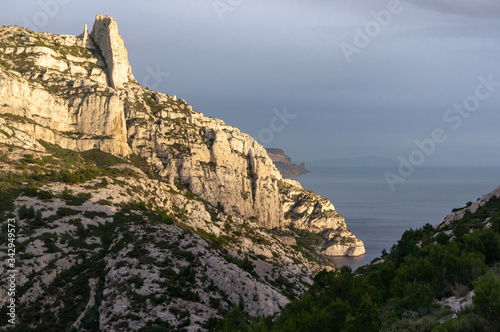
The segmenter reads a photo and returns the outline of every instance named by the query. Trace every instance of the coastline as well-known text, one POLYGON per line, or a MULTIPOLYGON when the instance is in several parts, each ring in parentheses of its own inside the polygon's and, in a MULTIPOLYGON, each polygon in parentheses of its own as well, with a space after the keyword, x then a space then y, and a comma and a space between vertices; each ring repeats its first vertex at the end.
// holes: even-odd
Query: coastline
POLYGON ((326 168, 310 167, 311 173, 300 176, 300 181, 305 189, 312 190, 332 201, 337 211, 345 218, 347 226, 365 245, 366 255, 358 257, 336 257, 330 259, 340 265, 350 265, 353 269, 368 264, 375 258, 380 257, 383 249, 389 251, 407 229, 421 227, 427 223, 434 225, 439 223, 455 208, 462 207, 474 197, 479 197, 495 188, 500 182, 500 169, 493 167, 448 167, 422 168, 393 194, 383 179, 384 168, 326 168))

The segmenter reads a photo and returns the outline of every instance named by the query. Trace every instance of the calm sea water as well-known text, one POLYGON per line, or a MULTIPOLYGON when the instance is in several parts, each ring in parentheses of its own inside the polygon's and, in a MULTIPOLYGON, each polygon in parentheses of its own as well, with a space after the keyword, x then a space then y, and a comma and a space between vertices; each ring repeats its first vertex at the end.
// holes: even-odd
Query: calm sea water
POLYGON ((356 258, 333 258, 338 265, 350 265, 353 269, 369 263, 375 258, 380 256, 383 249, 389 250, 398 241, 405 230, 422 227, 425 223, 438 224, 450 213, 453 208, 462 207, 469 201, 473 201, 496 188, 500 185, 500 168, 420 168, 404 183, 396 185, 396 191, 392 193, 383 175, 386 169, 370 168, 312 168, 312 173, 300 176, 298 179, 305 189, 311 190, 331 200, 337 210, 346 220, 348 228, 365 243, 366 255, 356 258))

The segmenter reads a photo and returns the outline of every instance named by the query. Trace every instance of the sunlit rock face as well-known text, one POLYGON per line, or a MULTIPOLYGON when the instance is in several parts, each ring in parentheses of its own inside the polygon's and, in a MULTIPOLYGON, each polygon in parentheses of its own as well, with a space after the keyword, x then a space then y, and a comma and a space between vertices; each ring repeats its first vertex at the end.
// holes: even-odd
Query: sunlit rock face
POLYGON ((141 87, 134 79, 123 40, 118 31, 118 25, 113 18, 98 14, 89 36, 87 26, 81 36, 62 36, 34 32, 18 27, 2 27, 0 55, 5 66, 0 66, 0 113, 27 118, 15 125, 17 129, 32 140, 31 145, 40 140, 78 151, 97 149, 121 156, 134 155, 144 159, 156 173, 169 183, 188 190, 227 214, 245 218, 260 227, 270 229, 291 226, 316 233, 327 231, 325 237, 332 245, 323 251, 328 255, 357 255, 364 252, 362 245, 347 229, 344 220, 329 201, 303 189, 298 182, 284 180, 263 147, 251 137, 218 119, 206 117, 195 111, 184 100, 141 87), (288 193, 282 192, 283 186, 288 186, 288 193), (348 246, 341 239, 351 239, 348 246))

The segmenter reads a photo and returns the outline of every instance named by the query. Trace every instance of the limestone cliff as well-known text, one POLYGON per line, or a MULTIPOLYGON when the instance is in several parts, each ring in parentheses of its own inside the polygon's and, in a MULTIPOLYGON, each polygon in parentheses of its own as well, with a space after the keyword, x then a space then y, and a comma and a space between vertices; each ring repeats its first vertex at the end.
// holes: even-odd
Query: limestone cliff
POLYGON ((365 254, 365 250, 363 242, 355 237, 353 233, 347 229, 344 218, 336 211, 332 203, 311 191, 304 190, 298 181, 290 179, 283 179, 280 183, 280 192, 282 203, 285 213, 285 224, 295 228, 320 233, 325 240, 319 249, 322 253, 328 256, 359 256, 365 254))
MULTIPOLYGON (((116 88, 121 88, 130 80, 134 80, 132 73, 131 67, 128 61, 128 54, 121 36, 118 32, 118 27, 116 22, 113 18, 103 15, 97 15, 91 35, 92 39, 97 47, 100 49, 108 71, 108 77, 111 87, 116 88)), ((87 37, 84 31, 84 38, 88 38, 87 37)))
POLYGON ((35 139, 41 139, 68 148, 82 151, 96 148, 119 155, 127 155, 131 152, 127 142, 127 130, 124 113, 124 102, 113 89, 107 86, 107 75, 102 58, 94 50, 78 46, 84 42, 81 38, 37 33, 13 26, 1 28, 0 51, 0 93, 1 115, 20 116, 26 119, 16 124, 16 128, 30 135, 35 139))
MULTIPOLYGON (((125 46, 115 21, 110 17, 97 15, 90 37, 86 28, 81 36, 60 36, 44 33, 38 33, 14 26, 0 28, 0 115, 3 119, 1 123, 0 142, 17 142, 13 137, 23 137, 25 143, 32 138, 31 146, 38 148, 37 141, 41 140, 77 151, 97 149, 117 155, 143 159, 151 169, 169 184, 190 192, 229 215, 248 220, 258 226, 269 229, 292 226, 327 235, 332 245, 340 246, 335 250, 323 250, 328 255, 358 255, 364 253, 358 242, 354 251, 344 240, 356 238, 350 233, 346 233, 345 221, 335 212, 331 203, 315 195, 302 202, 293 194, 285 199, 285 194, 280 189, 282 177, 263 147, 249 136, 217 119, 209 118, 195 111, 183 100, 163 93, 150 91, 140 86, 133 77, 125 46)), ((304 190, 294 184, 294 190, 304 190)))

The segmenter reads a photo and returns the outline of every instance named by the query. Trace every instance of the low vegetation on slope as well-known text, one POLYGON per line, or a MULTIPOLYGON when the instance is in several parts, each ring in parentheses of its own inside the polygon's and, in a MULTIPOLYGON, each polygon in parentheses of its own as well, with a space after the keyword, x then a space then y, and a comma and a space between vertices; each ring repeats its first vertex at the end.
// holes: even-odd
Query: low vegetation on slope
MULTIPOLYGON (((236 306, 251 316, 272 315, 282 310, 289 301, 299 297, 312 283, 311 275, 321 268, 292 246, 285 244, 275 236, 241 218, 229 215, 185 189, 163 182, 139 156, 121 158, 96 150, 78 153, 40 141, 46 152, 24 150, 15 146, 0 145, 0 211, 1 239, 7 243, 7 218, 16 219, 16 267, 19 271, 16 298, 19 304, 16 314, 18 324, 11 331, 43 330, 58 331, 70 330, 87 331, 105 330, 130 331, 154 329, 158 330, 209 329, 236 306)), ((6 280, 0 280, 0 327, 8 327, 6 280)), ((0 252, 0 260, 7 261, 6 250, 0 252)), ((5 266, 1 266, 0 272, 5 274, 5 266)))
POLYGON ((275 320, 263 318, 248 325, 244 315, 236 310, 219 323, 218 331, 234 331, 248 329, 258 331, 433 331, 437 332, 452 331, 500 331, 500 197, 493 197, 474 213, 466 212, 463 217, 451 224, 435 228, 428 224, 419 229, 406 231, 388 253, 384 251, 381 258, 354 272, 347 266, 332 272, 323 271, 316 275, 314 285, 299 299, 291 302, 275 320))

